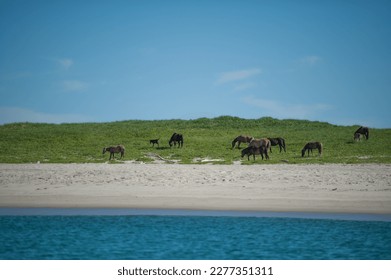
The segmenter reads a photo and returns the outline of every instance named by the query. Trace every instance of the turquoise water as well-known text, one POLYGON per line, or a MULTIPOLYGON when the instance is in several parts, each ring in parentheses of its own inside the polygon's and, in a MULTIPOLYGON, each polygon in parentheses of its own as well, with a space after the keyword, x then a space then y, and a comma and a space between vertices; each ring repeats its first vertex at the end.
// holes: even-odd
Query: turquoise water
POLYGON ((46 216, 2 215, 0 219, 0 259, 136 259, 294 259, 391 259, 391 222, 381 221, 367 221, 266 217, 194 216, 108 215, 53 215, 46 216))

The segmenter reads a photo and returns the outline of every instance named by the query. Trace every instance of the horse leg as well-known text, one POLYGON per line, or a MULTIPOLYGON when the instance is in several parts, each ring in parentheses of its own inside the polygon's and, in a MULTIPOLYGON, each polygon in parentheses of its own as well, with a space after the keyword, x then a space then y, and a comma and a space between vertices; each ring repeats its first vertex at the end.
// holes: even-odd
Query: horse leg
POLYGON ((285 140, 282 140, 281 143, 281 145, 284 150, 285 153, 286 151, 285 140))
POLYGON ((269 159, 269 157, 267 149, 265 149, 265 155, 266 159, 269 159))

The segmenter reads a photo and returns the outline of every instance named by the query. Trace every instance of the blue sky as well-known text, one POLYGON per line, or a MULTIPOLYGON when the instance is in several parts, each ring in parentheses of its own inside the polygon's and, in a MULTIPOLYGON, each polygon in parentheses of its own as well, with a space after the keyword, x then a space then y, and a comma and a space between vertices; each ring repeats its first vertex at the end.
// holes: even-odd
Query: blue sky
POLYGON ((148 1, 36 1, 0 0, 0 124, 21 121, 58 123, 67 122, 99 122, 135 119, 190 119, 227 115, 249 118, 268 116, 281 119, 292 118, 314 120, 346 125, 359 124, 382 128, 391 128, 391 1, 261 1, 148 1))

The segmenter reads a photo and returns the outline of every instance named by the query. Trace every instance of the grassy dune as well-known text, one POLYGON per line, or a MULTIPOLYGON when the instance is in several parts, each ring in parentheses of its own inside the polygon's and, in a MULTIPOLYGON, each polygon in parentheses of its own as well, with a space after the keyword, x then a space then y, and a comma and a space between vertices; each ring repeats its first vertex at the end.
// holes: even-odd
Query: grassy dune
MULTIPOLYGON (((269 161, 262 161, 260 157, 256 158, 255 164, 278 163, 284 162, 295 163, 391 163, 391 129, 370 129, 370 136, 369 141, 353 142, 353 133, 359 126, 337 126, 326 123, 296 120, 279 120, 267 117, 258 119, 242 119, 234 117, 225 116, 212 119, 203 118, 194 120, 127 121, 106 123, 54 124, 18 123, 0 126, 0 163, 27 163, 31 162, 52 163, 70 163, 107 162, 109 154, 102 155, 103 146, 122 144, 126 147, 125 161, 133 160, 143 162, 151 162, 156 155, 169 160, 175 160, 181 163, 208 162, 229 164, 241 160, 245 164, 253 164, 252 159, 248 163, 247 158, 241 159, 239 149, 231 149, 231 141, 240 134, 248 134, 257 138, 266 137, 284 137, 287 145, 287 152, 279 153, 278 147, 274 147, 269 161), (324 145, 324 154, 320 158, 314 150, 313 156, 302 158, 300 152, 305 143, 310 141, 321 141, 324 145), (182 133, 184 137, 184 147, 180 149, 176 148, 169 148, 168 143, 170 137, 173 132, 182 133), (149 139, 160 138, 160 148, 153 148, 149 143, 149 139)), ((118 163, 123 161, 116 160, 111 163, 118 163)))

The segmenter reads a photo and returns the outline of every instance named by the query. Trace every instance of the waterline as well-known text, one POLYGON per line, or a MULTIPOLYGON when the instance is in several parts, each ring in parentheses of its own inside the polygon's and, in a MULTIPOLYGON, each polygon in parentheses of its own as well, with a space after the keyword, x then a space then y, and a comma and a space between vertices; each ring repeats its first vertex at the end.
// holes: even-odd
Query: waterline
POLYGON ((249 217, 272 218, 289 218, 312 219, 350 220, 357 221, 378 221, 391 222, 391 214, 377 214, 355 213, 321 213, 299 212, 277 212, 255 211, 200 210, 176 209, 146 209, 124 208, 16 208, 0 208, 0 216, 189 216, 222 217, 249 217))

